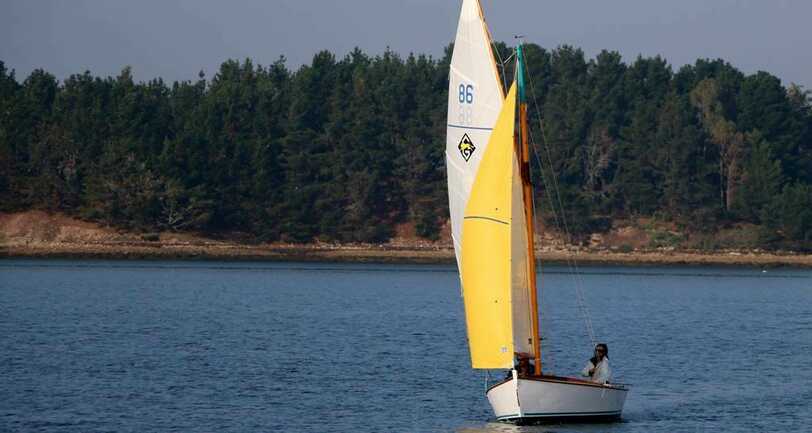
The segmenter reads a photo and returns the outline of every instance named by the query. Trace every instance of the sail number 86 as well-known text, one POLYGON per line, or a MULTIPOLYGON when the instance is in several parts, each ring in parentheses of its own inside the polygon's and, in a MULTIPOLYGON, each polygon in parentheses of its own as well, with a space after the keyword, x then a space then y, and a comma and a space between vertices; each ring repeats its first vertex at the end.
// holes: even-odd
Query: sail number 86
POLYGON ((472 85, 460 84, 458 90, 458 99, 460 103, 465 103, 469 104, 473 103, 474 97, 474 88, 472 85))

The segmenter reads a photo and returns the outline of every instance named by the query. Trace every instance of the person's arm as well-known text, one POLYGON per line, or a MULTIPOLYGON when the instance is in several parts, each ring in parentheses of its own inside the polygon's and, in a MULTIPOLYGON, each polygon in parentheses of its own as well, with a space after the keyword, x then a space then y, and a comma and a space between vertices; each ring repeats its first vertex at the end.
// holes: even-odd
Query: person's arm
POLYGON ((606 383, 610 380, 611 376, 611 370, 609 366, 608 360, 604 359, 596 368, 595 372, 594 381, 601 384, 606 383))
POLYGON ((585 377, 587 377, 591 376, 594 372, 594 364, 590 361, 588 361, 586 365, 582 371, 581 370, 581 375, 585 377))

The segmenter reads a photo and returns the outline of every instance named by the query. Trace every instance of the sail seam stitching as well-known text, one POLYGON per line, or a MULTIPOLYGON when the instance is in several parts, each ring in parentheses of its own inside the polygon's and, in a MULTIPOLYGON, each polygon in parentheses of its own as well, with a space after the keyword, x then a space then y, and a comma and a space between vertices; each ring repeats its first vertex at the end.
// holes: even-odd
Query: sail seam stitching
POLYGON ((447 124, 448 127, 463 129, 484 130, 489 130, 487 131, 493 130, 493 128, 481 127, 468 126, 452 124, 447 124))
POLYGON ((508 222, 489 217, 479 216, 465 216, 464 219, 482 219, 487 220, 501 224, 505 225, 509 225, 509 223, 508 222))

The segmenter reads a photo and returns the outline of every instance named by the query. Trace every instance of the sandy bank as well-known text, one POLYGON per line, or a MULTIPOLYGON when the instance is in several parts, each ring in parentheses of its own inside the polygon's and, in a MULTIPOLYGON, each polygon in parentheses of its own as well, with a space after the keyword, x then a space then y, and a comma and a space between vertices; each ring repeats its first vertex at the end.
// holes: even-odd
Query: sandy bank
MULTIPOLYGON (((55 258, 154 259, 267 260, 402 263, 454 263, 454 252, 446 242, 433 243, 419 240, 397 239, 390 243, 379 245, 345 245, 325 244, 303 245, 278 243, 254 245, 225 240, 215 240, 187 234, 165 233, 147 235, 122 231, 56 214, 48 214, 37 210, 19 213, 0 214, 0 257, 55 258)), ((689 251, 648 251, 616 252, 605 250, 546 247, 538 252, 542 262, 563 263, 574 260, 581 264, 671 265, 726 265, 770 267, 781 266, 812 267, 812 255, 781 253, 722 251, 713 254, 689 251)))

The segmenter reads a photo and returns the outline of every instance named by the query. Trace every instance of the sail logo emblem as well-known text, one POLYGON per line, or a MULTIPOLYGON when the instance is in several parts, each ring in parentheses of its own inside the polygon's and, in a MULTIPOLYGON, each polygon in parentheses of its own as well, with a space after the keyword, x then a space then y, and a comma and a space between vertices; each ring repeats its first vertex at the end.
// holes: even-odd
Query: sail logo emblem
POLYGON ((476 149, 475 145, 473 143, 467 134, 464 134, 459 144, 458 143, 458 148, 462 156, 465 160, 467 162, 473 154, 476 149))

